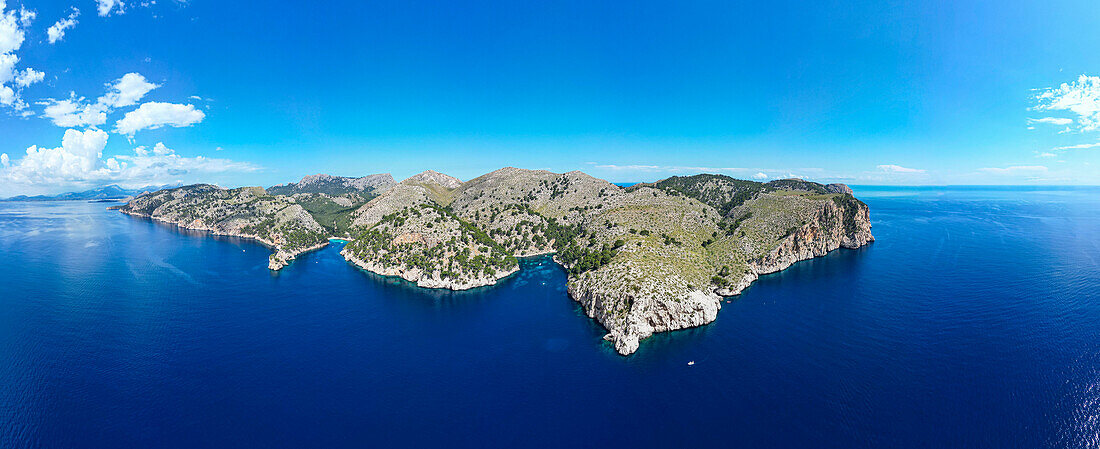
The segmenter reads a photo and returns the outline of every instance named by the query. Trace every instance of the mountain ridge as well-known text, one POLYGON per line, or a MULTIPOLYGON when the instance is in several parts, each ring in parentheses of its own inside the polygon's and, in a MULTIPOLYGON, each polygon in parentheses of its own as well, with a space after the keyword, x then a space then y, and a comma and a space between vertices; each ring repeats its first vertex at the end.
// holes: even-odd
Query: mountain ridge
POLYGON ((634 352, 651 334, 703 325, 715 320, 724 296, 737 295, 761 274, 782 270, 799 260, 820 256, 839 248, 857 248, 873 241, 867 206, 853 196, 847 186, 790 179, 762 183, 709 174, 668 178, 624 188, 578 171, 563 173, 507 167, 464 181, 429 169, 383 189, 309 192, 300 185, 346 183, 354 179, 320 175, 304 178, 288 195, 261 188, 223 189, 211 186, 188 186, 145 194, 116 209, 182 226, 256 239, 273 248, 268 267, 277 271, 303 252, 324 246, 330 236, 349 240, 340 253, 350 263, 377 274, 400 277, 425 288, 465 289, 494 284, 518 270, 517 258, 549 253, 568 273, 568 294, 608 331, 605 337, 623 356, 634 352))
POLYGON ((123 199, 147 192, 168 188, 170 185, 152 185, 134 189, 127 189, 115 184, 113 184, 82 191, 72 192, 67 192, 55 195, 37 195, 33 196, 21 195, 0 199, 0 202, 39 201, 67 201, 92 200, 123 199))

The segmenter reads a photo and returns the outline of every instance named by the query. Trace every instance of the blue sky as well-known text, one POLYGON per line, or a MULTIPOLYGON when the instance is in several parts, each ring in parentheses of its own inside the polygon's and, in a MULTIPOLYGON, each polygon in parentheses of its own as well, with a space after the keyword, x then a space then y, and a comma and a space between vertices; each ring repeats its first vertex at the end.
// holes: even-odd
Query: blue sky
POLYGON ((113 183, 133 185, 202 181, 227 185, 270 185, 321 172, 350 176, 389 171, 398 179, 429 168, 467 179, 503 166, 583 171, 613 181, 639 181, 707 171, 758 179, 793 176, 855 184, 1100 184, 1100 116, 1100 3, 1093 1, 1008 1, 904 2, 865 1, 505 2, 250 2, 101 0, 7 1, 0 22, 0 147, 0 196, 61 191, 113 183))

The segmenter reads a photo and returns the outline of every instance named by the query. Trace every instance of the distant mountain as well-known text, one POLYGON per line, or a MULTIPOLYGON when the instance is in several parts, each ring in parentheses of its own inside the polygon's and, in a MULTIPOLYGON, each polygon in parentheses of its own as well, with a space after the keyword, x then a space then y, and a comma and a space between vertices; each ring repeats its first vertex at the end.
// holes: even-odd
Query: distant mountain
POLYGON ((332 196, 338 196, 354 194, 378 195, 397 183, 389 173, 383 174, 376 174, 358 178, 335 176, 324 174, 311 175, 304 177, 297 183, 280 184, 266 189, 270 195, 292 195, 301 193, 318 194, 324 194, 332 196))
POLYGON ((136 189, 125 189, 115 184, 79 192, 69 192, 56 195, 43 195, 31 196, 21 195, 5 199, 0 199, 0 201, 62 201, 85 200, 99 200, 116 199, 123 200, 140 194, 146 192, 151 192, 165 188, 170 186, 147 186, 136 189))

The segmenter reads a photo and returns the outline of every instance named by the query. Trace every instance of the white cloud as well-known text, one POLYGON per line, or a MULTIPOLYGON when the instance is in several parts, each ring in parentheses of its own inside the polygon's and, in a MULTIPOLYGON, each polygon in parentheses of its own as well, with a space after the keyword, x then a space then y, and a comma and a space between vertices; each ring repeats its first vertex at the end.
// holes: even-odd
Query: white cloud
POLYGON ((137 131, 145 129, 157 129, 165 126, 180 127, 186 127, 201 122, 206 115, 191 105, 156 102, 146 102, 135 110, 129 112, 120 120, 116 124, 115 132, 126 135, 133 136, 137 131))
POLYGON ((44 79, 44 73, 30 68, 26 68, 15 77, 15 82, 17 86, 23 87, 27 87, 44 79))
POLYGON ((12 53, 7 53, 3 54, 0 54, 0 85, 2 85, 13 80, 16 76, 17 71, 15 70, 15 66, 18 62, 18 57, 12 53))
POLYGON ((42 148, 35 146, 29 147, 21 160, 11 161, 7 154, 0 155, 0 187, 11 187, 15 185, 32 186, 38 189, 51 188, 56 189, 68 187, 113 183, 134 186, 171 182, 187 175, 253 171, 259 169, 255 165, 224 159, 180 156, 162 143, 156 144, 151 152, 142 147, 135 148, 133 154, 120 155, 104 159, 103 154, 109 135, 104 131, 96 129, 81 131, 70 129, 64 133, 61 146, 56 148, 42 148))
POLYGON ((1056 147, 1051 149, 1051 151, 1062 151, 1080 149, 1087 149, 1091 148, 1100 147, 1100 143, 1091 143, 1087 144, 1082 144, 1066 146, 1056 147))
POLYGON ((107 85, 108 91, 106 94, 98 99, 98 103, 115 108, 129 106, 136 104, 142 97, 150 91, 161 86, 149 82, 139 73, 132 72, 124 75, 114 83, 107 85))
POLYGON ((17 104, 21 101, 17 95, 15 91, 8 86, 0 85, 0 104, 16 107, 18 109, 24 109, 21 107, 17 104))
POLYGON ((619 171, 674 171, 669 167, 665 167, 654 165, 626 165, 604 164, 596 164, 595 167, 603 169, 619 171))
POLYGON ((255 171, 259 168, 251 164, 216 158, 207 158, 203 156, 191 157, 181 157, 162 143, 157 143, 151 153, 140 146, 143 151, 135 151, 133 155, 123 155, 115 157, 120 167, 120 177, 129 181, 142 180, 138 184, 165 181, 177 178, 189 173, 210 173, 255 171))
POLYGON ((1028 118, 1028 124, 1041 123, 1062 126, 1073 124, 1073 120, 1068 118, 1045 117, 1036 119, 1032 118, 1028 118))
POLYGON ((1037 153, 1036 157, 1047 158, 1051 158, 1059 156, 1058 154, 1049 152, 1040 152, 1042 153, 1037 153))
POLYGON ((762 172, 759 172, 753 175, 754 180, 755 179, 763 180, 768 178, 768 175, 762 172))
MULTIPOLYGON (((97 99, 96 103, 86 103, 83 97, 78 98, 74 93, 70 93, 70 98, 66 100, 60 100, 48 99, 38 103, 46 106, 43 115, 52 120, 56 126, 67 127, 99 126, 106 123, 108 114, 118 107, 132 106, 149 92, 159 86, 149 82, 140 73, 127 73, 114 82, 106 84, 107 90, 105 94, 97 99)), ((40 79, 42 74, 38 71, 40 79)))
POLYGON ((12 53, 20 48, 25 38, 24 28, 20 20, 16 11, 5 11, 0 7, 0 54, 12 53))
POLYGON ((21 89, 39 80, 41 72, 24 70, 23 72, 16 71, 16 64, 20 61, 16 53, 25 41, 25 33, 24 29, 30 25, 35 16, 34 12, 22 8, 18 11, 12 10, 6 10, 6 2, 0 0, 0 105, 11 107, 17 110, 25 109, 27 105, 21 98, 21 89))
POLYGON ((880 171, 889 173, 902 174, 922 174, 927 171, 923 169, 917 169, 909 168, 897 165, 878 165, 876 168, 880 171))
POLYGON ((1009 166, 1011 167, 999 168, 980 168, 979 171, 986 173, 998 175, 1033 175, 1045 173, 1049 170, 1044 166, 1009 166))
POLYGON ((38 14, 32 10, 28 10, 23 6, 21 6, 19 15, 20 17, 20 23, 23 28, 29 27, 38 14))
POLYGON ((53 148, 40 148, 34 145, 28 148, 24 157, 17 163, 5 169, 4 175, 9 181, 29 183, 56 183, 83 179, 96 170, 108 138, 107 132, 93 129, 82 132, 71 129, 65 132, 61 147, 53 148))
POLYGON ((73 6, 72 11, 68 17, 59 20, 47 30, 48 40, 51 45, 64 38, 65 32, 66 30, 74 27, 78 23, 76 19, 80 15, 79 9, 73 6))
POLYGON ((125 3, 120 0, 97 0, 97 9, 98 15, 102 17, 107 16, 113 13, 124 14, 125 3))
MULTIPOLYGON (((1075 122, 1077 131, 1094 131, 1100 128, 1100 77, 1081 75, 1075 82, 1065 83, 1056 88, 1043 89, 1035 98, 1037 104, 1033 109, 1041 111, 1068 111, 1077 115, 1076 120, 1068 123, 1060 123, 1067 125, 1075 122)), ((1042 122, 1044 123, 1059 124, 1052 122, 1042 122)))
POLYGON ((65 128, 103 125, 107 119, 107 109, 99 104, 84 104, 84 97, 78 98, 72 92, 70 98, 65 100, 56 100, 50 99, 41 103, 46 105, 42 115, 52 120, 55 125, 65 128))

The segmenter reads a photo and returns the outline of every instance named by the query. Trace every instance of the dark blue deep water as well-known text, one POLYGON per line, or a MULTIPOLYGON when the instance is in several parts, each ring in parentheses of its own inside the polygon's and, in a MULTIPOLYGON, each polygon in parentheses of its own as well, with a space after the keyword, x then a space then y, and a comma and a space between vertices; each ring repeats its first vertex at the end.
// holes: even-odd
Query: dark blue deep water
POLYGON ((1097 447, 1100 443, 1100 189, 861 188, 856 193, 870 205, 877 242, 862 250, 842 250, 763 278, 723 308, 713 325, 651 337, 633 357, 620 357, 600 339, 604 332, 566 296, 563 271, 545 259, 532 261, 499 286, 458 293, 422 290, 353 269, 332 247, 304 256, 276 276, 266 270, 267 250, 250 242, 193 234, 105 210, 102 203, 0 203, 0 447, 424 447, 623 447, 1097 447))

